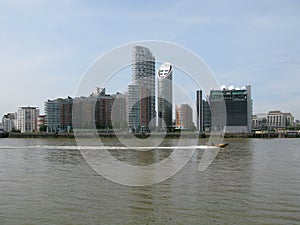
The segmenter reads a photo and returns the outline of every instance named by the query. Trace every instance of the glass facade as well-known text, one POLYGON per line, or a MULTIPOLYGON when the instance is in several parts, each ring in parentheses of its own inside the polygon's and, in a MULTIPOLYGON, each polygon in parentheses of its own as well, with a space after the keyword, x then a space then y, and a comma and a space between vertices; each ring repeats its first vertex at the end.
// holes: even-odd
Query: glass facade
POLYGON ((45 120, 45 124, 47 127, 47 132, 51 132, 68 131, 72 128, 72 115, 73 99, 70 97, 64 99, 60 98, 53 100, 48 100, 45 104, 45 112, 46 116, 45 120))
POLYGON ((212 129, 222 129, 226 127, 226 132, 233 133, 251 132, 252 128, 252 109, 251 88, 249 85, 244 88, 240 89, 234 89, 234 88, 218 90, 211 90, 209 97, 209 102, 211 111, 212 129), (226 115, 226 117, 223 116, 226 115))
POLYGON ((172 80, 173 72, 172 67, 170 63, 165 63, 159 68, 158 73, 158 129, 163 130, 164 130, 169 127, 172 127, 172 80))
POLYGON ((134 46, 132 53, 132 84, 128 86, 128 124, 131 130, 137 132, 143 127, 149 130, 150 126, 150 121, 156 117, 155 108, 155 59, 151 52, 148 48, 140 46, 134 46))

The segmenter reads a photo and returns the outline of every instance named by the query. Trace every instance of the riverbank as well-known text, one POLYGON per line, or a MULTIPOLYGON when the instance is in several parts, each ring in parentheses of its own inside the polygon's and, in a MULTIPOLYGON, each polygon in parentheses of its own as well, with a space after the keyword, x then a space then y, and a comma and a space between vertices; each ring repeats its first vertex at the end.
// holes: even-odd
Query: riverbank
POLYGON ((10 132, 8 137, 11 138, 75 138, 74 134, 72 133, 33 133, 22 133, 10 132))
MULTIPOLYGON (((75 133, 21 133, 9 132, 9 138, 75 138, 75 133)), ((241 133, 226 133, 223 138, 299 138, 299 135, 295 135, 295 134, 287 136, 285 135, 279 135, 275 133, 263 134, 259 135, 254 133, 255 134, 241 133)), ((181 138, 209 138, 211 134, 204 134, 200 135, 194 132, 186 133, 175 132, 171 132, 166 134, 158 133, 152 133, 151 136, 153 138, 160 138, 164 135, 164 138, 176 139, 181 138)), ((101 138, 115 138, 119 137, 131 139, 133 134, 129 133, 116 134, 112 132, 98 132, 98 136, 101 138)), ((85 138, 91 137, 91 135, 96 138, 95 133, 87 132, 85 133, 76 134, 76 137, 80 137, 85 138)), ((149 134, 135 134, 134 136, 138 138, 145 139, 149 137, 149 134)))

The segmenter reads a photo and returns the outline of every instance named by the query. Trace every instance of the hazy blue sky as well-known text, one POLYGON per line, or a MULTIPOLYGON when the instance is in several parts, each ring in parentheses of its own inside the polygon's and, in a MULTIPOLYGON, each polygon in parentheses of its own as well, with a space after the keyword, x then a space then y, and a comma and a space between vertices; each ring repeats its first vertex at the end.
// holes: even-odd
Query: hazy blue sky
POLYGON ((190 49, 200 56, 211 68, 220 84, 232 85, 241 87, 251 83, 252 87, 255 113, 277 109, 291 112, 300 120, 300 106, 299 102, 300 90, 300 1, 277 0, 261 1, 137 1, 93 1, 15 0, 0 1, 0 69, 1 83, 0 94, 1 98, 0 111, 0 116, 7 112, 16 111, 19 106, 30 105, 42 108, 45 100, 59 97, 74 96, 77 87, 84 72, 95 59, 117 46, 128 42, 144 40, 157 40, 170 41, 184 46, 190 49))

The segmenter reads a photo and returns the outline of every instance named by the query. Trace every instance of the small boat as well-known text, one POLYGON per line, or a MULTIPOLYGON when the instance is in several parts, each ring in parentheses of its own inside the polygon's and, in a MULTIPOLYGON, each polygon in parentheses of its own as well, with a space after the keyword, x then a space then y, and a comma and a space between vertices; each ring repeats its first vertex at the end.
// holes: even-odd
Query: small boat
POLYGON ((220 143, 222 144, 217 144, 216 147, 224 148, 230 144, 228 143, 220 143))
POLYGON ((210 143, 205 144, 208 146, 212 146, 220 148, 224 148, 230 144, 228 143, 222 143, 218 144, 210 143))

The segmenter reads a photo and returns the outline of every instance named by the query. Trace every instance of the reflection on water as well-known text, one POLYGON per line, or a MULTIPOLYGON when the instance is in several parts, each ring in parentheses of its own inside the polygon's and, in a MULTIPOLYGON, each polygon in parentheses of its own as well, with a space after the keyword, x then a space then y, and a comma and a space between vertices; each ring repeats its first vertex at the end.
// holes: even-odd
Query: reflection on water
MULTIPOLYGON (((0 139, 0 221, 4 224, 154 224, 294 224, 300 223, 300 158, 299 149, 300 139, 276 139, 272 140, 254 139, 229 139, 230 147, 220 150, 212 165, 206 170, 202 172, 198 171, 199 162, 202 158, 203 150, 197 150, 191 160, 178 174, 163 182, 155 185, 142 187, 133 187, 123 186, 109 181, 96 174, 86 163, 78 150, 59 147, 50 149, 41 146, 75 146, 74 140, 0 139), (3 146, 17 146, 18 148, 7 148, 3 146)), ((168 156, 172 150, 153 150, 149 152, 124 151, 112 150, 111 154, 119 159, 134 164, 146 164, 159 161, 168 156)), ((173 140, 169 140, 163 143, 167 146, 174 146, 173 140)), ((111 146, 115 145, 112 140, 107 140, 111 146)))

